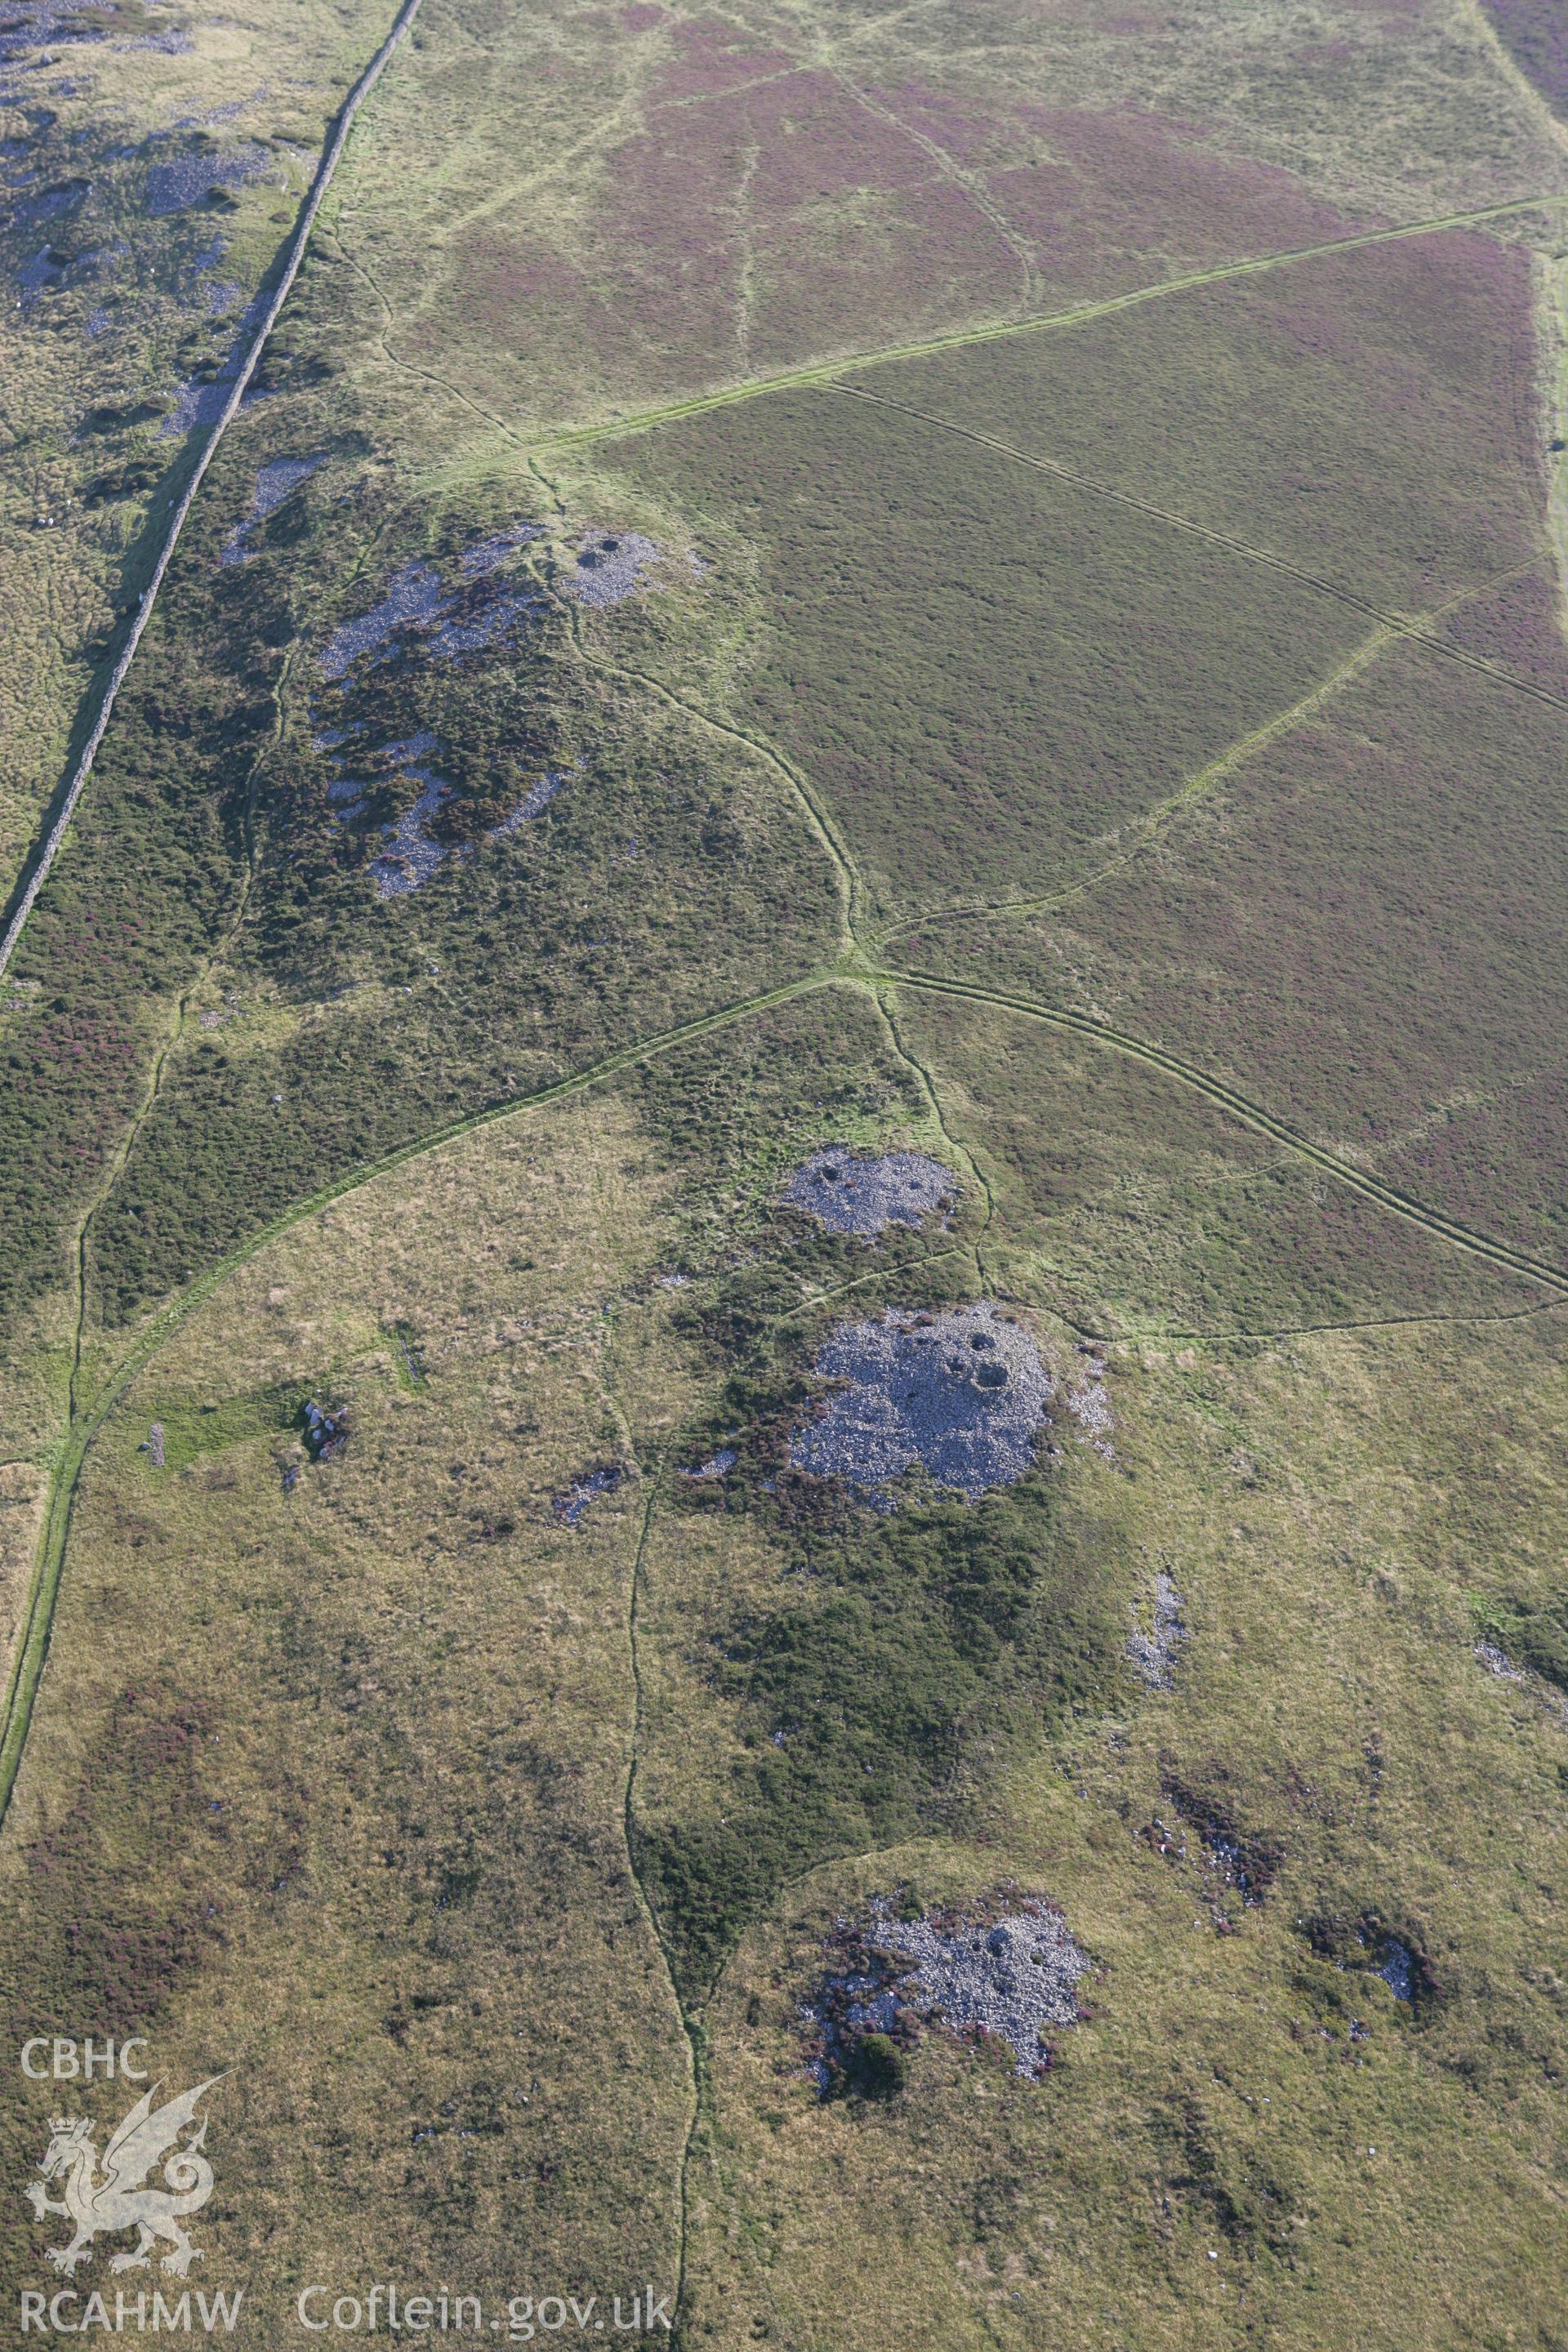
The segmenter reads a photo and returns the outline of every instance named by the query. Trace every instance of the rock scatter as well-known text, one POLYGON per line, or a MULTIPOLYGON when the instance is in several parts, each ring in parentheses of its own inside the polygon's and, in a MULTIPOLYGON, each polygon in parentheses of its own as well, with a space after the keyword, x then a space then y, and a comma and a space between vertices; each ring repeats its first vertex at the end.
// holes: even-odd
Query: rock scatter
POLYGON ((839 1921, 828 1943, 831 1968, 803 2013, 813 2038, 812 2071, 825 2096, 851 2071, 856 2046, 868 2035, 882 2035, 906 2050, 917 2043, 922 2028, 936 2028, 963 2040, 990 2035, 1012 2049, 1018 2076, 1037 2080, 1049 2070, 1052 2036, 1079 2022, 1079 1984, 1093 1965, 1073 1938, 1060 1911, 1040 1897, 1015 1896, 1001 1908, 984 1907, 978 1916, 943 1911, 902 1918, 884 1897, 875 1900, 861 1922, 839 1921))
POLYGON ((167 439, 181 436, 193 429, 216 424, 226 404, 249 343, 253 325, 265 305, 266 296, 259 292, 247 307, 236 326, 235 338, 219 371, 210 383, 192 379, 178 385, 174 404, 159 425, 159 438, 167 439))
POLYGON ((1373 1965, 1373 1972, 1386 1983, 1397 2000, 1414 2003, 1417 1987, 1418 1965, 1415 1956, 1399 1938, 1389 1937, 1373 1965))
POLYGON ((318 661, 322 674, 331 682, 342 682, 362 660, 371 667, 384 656, 398 631, 426 627, 444 607, 445 593, 437 572, 416 559, 401 567, 393 576, 383 599, 366 613, 341 625, 333 631, 318 661))
POLYGON ((738 1458, 736 1452, 731 1447, 721 1447, 707 1461, 683 1470, 681 1475, 693 1481, 713 1481, 721 1479, 733 1467, 738 1458))
POLYGON ((553 799, 566 782, 565 774, 550 772, 537 780, 515 808, 485 836, 489 842, 510 836, 538 814, 553 799))
POLYGON ((1145 1685, 1154 1690, 1169 1690, 1173 1685, 1174 1663, 1180 1648, 1187 1637, 1181 1594, 1168 1571, 1161 1569, 1154 1579, 1151 1622, 1136 1622, 1125 1650, 1145 1685))
POLYGON ((1496 1641, 1484 1638, 1475 1642, 1473 1654, 1479 1663, 1492 1675, 1526 1692, 1562 1727, 1568 1727, 1568 1702, 1541 1676, 1520 1666, 1496 1641))
POLYGON ((579 544, 575 572, 564 582, 567 592, 580 604, 598 609, 612 606, 638 592, 646 583, 646 574, 661 560, 663 551, 653 541, 636 531, 611 531, 596 530, 586 534, 579 544))
POLYGON ((983 1301, 936 1316, 890 1309, 876 1319, 840 1326, 821 1348, 815 1367, 817 1379, 840 1384, 791 1442, 793 1465, 820 1477, 838 1478, 864 1491, 879 1507, 891 1508, 886 1484, 919 1464, 939 1484, 975 1500, 990 1487, 1017 1483, 1036 1463, 1036 1437, 1047 1422, 1052 1384, 1034 1342, 1023 1327, 983 1301))
POLYGON ((430 879, 447 857, 447 848, 428 833, 429 822, 450 794, 451 787, 428 768, 414 768, 407 772, 421 782, 422 790, 414 803, 391 825, 384 829, 389 845, 371 862, 370 870, 376 882, 378 898, 384 900, 416 891, 430 879))
POLYGON ((346 1444, 349 1432, 346 1413, 329 1412, 313 1399, 303 1407, 303 1443, 312 1460, 319 1462, 333 1458, 342 1453, 346 1444))
POLYGON ((374 668, 417 637, 426 637, 427 653, 446 660, 494 645, 531 620, 543 606, 543 595, 531 584, 510 583, 495 575, 540 531, 537 524, 517 523, 477 543, 458 557, 460 583, 449 588, 431 564, 416 558, 395 572, 380 602, 368 611, 335 627, 317 660, 326 679, 341 685, 359 665, 374 668))
POLYGON ((1066 1390, 1065 1400, 1068 1412, 1078 1426, 1079 1443, 1086 1444, 1107 1462, 1116 1459, 1110 1435, 1114 1424, 1105 1381, 1106 1363, 1090 1350, 1083 1350, 1082 1378, 1066 1390))
POLYGON ((781 1196, 784 1202, 815 1216, 828 1231, 870 1237, 895 1223, 917 1229, 927 1216, 951 1213, 958 1186, 952 1170, 940 1161, 917 1152, 863 1154, 837 1143, 814 1152, 792 1175, 781 1196))
POLYGON ((241 562, 250 553, 249 536, 257 524, 275 513, 298 486, 311 476, 324 461, 324 452, 306 457, 281 457, 266 462, 258 470, 247 517, 230 531, 220 551, 219 562, 226 566, 241 562))
POLYGON ((252 144, 226 156, 200 152, 186 153, 153 165, 146 174, 143 206, 150 216, 162 217, 200 203, 215 189, 237 186, 266 175, 273 166, 273 159, 266 149, 252 144))
MULTIPOLYGON (((386 845, 368 866, 382 901, 410 894, 426 884, 452 852, 431 830, 432 821, 454 790, 428 763, 429 755, 440 750, 435 731, 423 729, 412 736, 364 754, 363 764, 381 779, 400 774, 419 782, 421 789, 415 802, 394 822, 379 828, 386 845)), ((549 803, 567 779, 558 772, 538 779, 512 811, 483 836, 487 845, 510 835, 549 803)), ((334 822, 348 827, 360 818, 374 782, 363 775, 339 773, 325 787, 334 822)), ((328 729, 312 738, 312 749, 331 750, 348 740, 348 730, 328 729)), ((454 852, 459 860, 473 856, 473 844, 464 842, 454 852)))
POLYGON ((574 1483, 570 1488, 552 1498, 552 1516, 561 1523, 575 1528, 592 1503, 599 1496, 616 1491, 626 1474, 620 1465, 607 1465, 586 1473, 574 1483))

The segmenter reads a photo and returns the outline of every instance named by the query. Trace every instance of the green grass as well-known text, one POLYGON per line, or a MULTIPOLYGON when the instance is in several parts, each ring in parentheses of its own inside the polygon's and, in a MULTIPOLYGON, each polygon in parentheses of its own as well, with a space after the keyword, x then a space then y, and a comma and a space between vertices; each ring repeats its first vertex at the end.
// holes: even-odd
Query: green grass
MULTIPOLYGON (((379 2225, 351 2215, 392 2195, 409 2263, 482 2292, 520 2291, 519 2227, 540 2280, 668 2285, 687 2060, 659 1958, 626 1865, 620 1813, 630 1725, 624 1624, 634 1507, 613 1500, 578 1537, 552 1525, 548 1500, 605 1442, 604 1399, 577 1349, 559 1352, 579 1299, 643 1272, 660 1194, 632 1123, 595 1105, 553 1144, 550 1126, 462 1150, 441 1193, 426 1168, 386 1195, 400 1241, 346 1209, 272 1248, 126 1399, 94 1454, 50 1668, 51 1704, 11 1812, 5 1863, 12 1920, 0 1981, 6 2019, 89 2014, 153 2033, 161 2069, 235 2067, 212 2125, 226 2218, 206 2235, 208 2286, 246 2281, 262 2326, 283 2328, 297 2284, 343 2260, 382 2263, 379 2225), (287 1402, 331 1388, 353 1424, 349 1451, 283 1493, 279 1463, 300 1456, 287 1402), (397 1383, 382 1320, 389 1311, 414 1334, 429 1371, 417 1394, 397 1383), (156 1417, 169 1440, 164 1471, 135 1450, 156 1417), (586 2138, 583 2060, 607 2070, 586 2138), (550 1271, 518 1271, 524 1232, 550 1271), (324 1291, 310 1266, 324 1246, 332 1270, 324 1291), (500 1352, 479 1338, 500 1318, 500 1352)), ((9 2107, 6 2161, 27 2169, 49 2094, 9 2107)), ((36 2251, 12 2237, 8 2251, 30 2277, 36 2251)))
POLYGON ((1044 1305, 1060 1303, 1091 1332, 1115 1338, 1140 1332, 1258 1330, 1455 1312, 1503 1314, 1541 1306, 1549 1295, 1531 1283, 1462 1256, 1448 1244, 1336 1183, 1183 1087, 1085 1038, 1061 1034, 1004 1007, 911 992, 900 997, 900 1025, 911 1051, 940 1073, 953 1129, 982 1167, 997 1213, 985 1254, 1016 1294, 1044 1305))

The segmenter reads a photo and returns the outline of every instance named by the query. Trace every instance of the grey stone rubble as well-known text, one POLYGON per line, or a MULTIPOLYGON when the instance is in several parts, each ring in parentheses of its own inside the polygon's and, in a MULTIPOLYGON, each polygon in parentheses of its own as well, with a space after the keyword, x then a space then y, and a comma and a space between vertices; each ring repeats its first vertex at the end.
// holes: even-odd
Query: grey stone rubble
POLYGON ((1034 1342, 1022 1326, 999 1315, 989 1302, 981 1302, 934 1316, 889 1308, 878 1319, 839 1326, 821 1349, 814 1367, 818 1379, 845 1383, 791 1440, 793 1465, 820 1477, 838 1477, 865 1491, 880 1508, 891 1507, 884 1486, 918 1463, 936 1482, 975 1500, 991 1486, 1016 1483, 1035 1464, 1035 1439, 1047 1420, 1052 1384, 1034 1342))
POLYGON ((1154 1579, 1151 1625, 1136 1621, 1125 1652, 1150 1689, 1167 1690, 1173 1686, 1173 1669, 1178 1650, 1187 1637, 1181 1594, 1168 1571, 1161 1569, 1154 1579))
POLYGON ((342 682, 355 664, 368 656, 373 664, 383 656, 398 629, 427 625, 444 607, 445 593, 437 573, 421 561, 414 560, 395 572, 381 602, 366 613, 336 627, 318 660, 322 674, 332 682, 342 682))
MULTIPOLYGON (((375 778, 342 773, 342 762, 331 763, 341 771, 327 786, 327 797, 335 806, 337 821, 345 824, 359 814, 375 781, 399 772, 422 773, 416 764, 439 748, 435 731, 423 729, 411 737, 384 745, 364 754, 365 764, 375 771, 375 778)), ((349 735, 364 731, 359 728, 342 730, 331 730, 312 739, 312 749, 326 750, 349 740, 349 735)))
POLYGON ((895 1223, 917 1228, 925 1217, 951 1212, 958 1187, 952 1171, 942 1162, 916 1152, 895 1152, 877 1156, 857 1152, 847 1145, 834 1144, 814 1152, 792 1175, 781 1196, 784 1202, 815 1216, 828 1231, 871 1237, 895 1223))
POLYGON ((195 49, 195 42, 189 32, 182 28, 171 28, 162 32, 142 36, 134 39, 111 44, 116 52, 153 51, 168 55, 184 55, 195 49))
POLYGON ((158 537, 146 583, 130 611, 112 667, 93 698, 97 709, 83 742, 52 804, 50 822, 30 861, 30 869, 0 940, 0 974, 4 973, 26 927, 70 824, 172 562, 183 531, 226 426, 240 407, 243 387, 296 281, 314 225, 360 111, 411 28, 412 8, 403 8, 336 112, 305 196, 264 298, 258 296, 249 343, 238 350, 228 396, 211 431, 196 449, 183 487, 166 504, 166 521, 158 537))
POLYGON ((416 558, 395 572, 381 602, 366 613, 336 627, 318 660, 327 679, 342 684, 359 663, 372 667, 393 655, 399 636, 426 636, 428 654, 446 660, 494 645, 531 620, 543 605, 543 595, 532 586, 509 586, 493 575, 539 532, 539 525, 520 522, 482 541, 458 558, 464 584, 449 590, 431 565, 416 558))
POLYGON ((1494 1676, 1525 1690, 1541 1704, 1546 1713, 1564 1727, 1568 1727, 1568 1702, 1542 1677, 1519 1667, 1497 1643, 1483 1639, 1474 1644, 1474 1657, 1494 1676))
POLYGON ((522 824, 539 814, 559 792, 566 782, 565 774, 552 772, 539 779, 529 790, 521 803, 486 835, 487 841, 492 842, 509 836, 520 829, 522 824))
POLYGON ((416 801, 394 824, 383 829, 389 846, 371 863, 370 870, 376 882, 378 897, 384 900, 416 890, 434 875, 447 855, 446 846, 433 838, 426 827, 453 788, 427 767, 411 766, 405 771, 420 782, 423 789, 416 801))
POLYGON ((575 571, 563 583, 566 592, 581 604, 595 608, 605 608, 625 600, 643 588, 647 572, 662 559, 663 551, 653 541, 639 532, 595 530, 586 533, 579 543, 575 571))
POLYGON ((683 1470, 681 1475, 694 1481, 713 1481, 722 1478, 734 1465, 738 1458, 736 1452, 730 1447, 721 1447, 707 1460, 701 1464, 683 1470))
POLYGON ((449 659, 492 646, 514 633, 542 608, 544 600, 539 593, 531 590, 498 593, 467 618, 442 621, 431 633, 429 649, 434 657, 449 659))
POLYGON ((256 295, 237 321, 235 339, 219 373, 210 383, 188 381, 178 386, 175 405, 163 418, 158 430, 162 438, 176 437, 197 426, 211 425, 221 416, 231 394, 235 381, 251 343, 254 328, 268 299, 264 292, 256 295))
POLYGON ((458 559, 460 571, 468 578, 487 576, 527 544, 541 536, 541 526, 527 522, 519 522, 506 527, 464 551, 458 559))
POLYGON ((251 505, 252 515, 264 520, 279 508, 298 485, 315 473, 325 460, 325 452, 319 452, 304 457, 281 457, 267 461, 258 470, 251 505))
MULTIPOLYGON (((451 793, 452 787, 425 762, 440 746, 434 731, 423 729, 411 737, 382 747, 366 759, 381 774, 403 773, 418 780, 424 789, 395 823, 381 827, 387 846, 372 861, 369 868, 383 900, 413 893, 427 882, 446 860, 449 850, 430 834, 430 821, 451 793)), ((553 798, 567 778, 552 773, 537 781, 515 809, 483 837, 488 845, 514 833, 553 798)), ((362 776, 340 774, 326 785, 335 822, 347 826, 360 814, 373 782, 362 776)), ((329 729, 312 738, 312 748, 327 751, 346 740, 350 730, 329 729)), ((460 859, 472 856, 472 845, 465 844, 456 853, 460 859)))
POLYGON ((35 196, 25 198, 15 206, 8 226, 13 230, 38 226, 47 221, 58 219, 73 212, 81 205, 89 192, 89 184, 84 180, 75 180, 66 184, 48 189, 35 196))
POLYGON ((268 150, 251 144, 226 156, 203 153, 184 154, 153 165, 147 173, 143 208, 153 217, 164 216, 199 203, 215 188, 230 188, 267 175, 275 166, 268 150))
POLYGON ((65 275, 63 267, 53 260, 50 247, 45 247, 29 261, 20 266, 16 272, 16 278, 23 290, 20 299, 23 307, 47 288, 60 283, 65 275))
POLYGON ((234 527, 220 550, 219 563, 230 565, 243 562, 250 551, 247 540, 255 526, 276 511, 300 484, 311 476, 324 461, 324 452, 306 457, 281 457, 266 462, 258 469, 247 518, 234 527))
POLYGON ((197 425, 212 423, 221 412, 228 388, 217 381, 205 384, 188 379, 177 385, 174 404, 163 418, 159 427, 159 437, 165 439, 180 437, 197 425))
POLYGON ((574 1528, 593 1501, 602 1495, 615 1491, 622 1482, 625 1471, 617 1465, 593 1470, 575 1481, 569 1489, 552 1498, 552 1512, 558 1520, 574 1528))
POLYGON ((1068 1411, 1078 1425, 1079 1443, 1090 1445, 1093 1451, 1108 1461, 1116 1459, 1110 1435, 1114 1425, 1104 1380, 1106 1366, 1103 1360, 1086 1349, 1081 1380, 1066 1391, 1065 1399, 1068 1411))
POLYGON ((868 1922, 858 1928, 843 1921, 831 1943, 850 1963, 842 1972, 828 1975, 803 2016, 821 2039, 812 2070, 822 2091, 830 2089, 833 2071, 865 2033, 878 2032, 908 2042, 914 2020, 962 2038, 988 2034, 1011 2048, 1019 2077, 1037 2080, 1048 2068, 1051 2036, 1079 2022, 1077 1986, 1093 1966, 1056 1907, 1038 1898, 1021 1896, 997 1916, 966 1919, 945 1913, 900 1919, 884 1898, 872 1902, 868 1922))
POLYGON ((312 1460, 319 1461, 331 1459, 341 1453, 347 1443, 348 1428, 347 1417, 343 1412, 332 1413, 312 1400, 303 1407, 303 1443, 312 1460))
POLYGON ((1373 1971, 1388 1985, 1397 2000, 1408 2002, 1413 2000, 1416 1983, 1416 1965, 1414 1954, 1397 1938, 1390 1937, 1384 1948, 1381 1958, 1375 1963, 1373 1971))
MULTIPOLYGON (((4 26, 0 31, 0 68, 14 67, 25 73, 44 70, 62 61, 56 53, 29 58, 28 51, 47 45, 53 49, 93 46, 106 38, 103 31, 73 22, 68 11, 39 6, 16 5, 8 10, 4 26)), ((0 85, 0 103, 22 103, 25 84, 0 85)), ((57 82, 47 85, 52 95, 69 95, 87 84, 57 82)))
POLYGON ((438 740, 433 730, 420 729, 410 737, 396 740, 383 746, 375 755, 377 761, 393 771, 405 767, 413 762, 426 758, 438 749, 438 740))
POLYGON ((165 1466, 165 1439, 163 1424, 155 1422, 150 1425, 148 1436, 145 1445, 152 1467, 162 1469, 165 1466))
POLYGON ((1091 1963, 1071 1937, 1062 1915, 1041 1906, 1005 1916, 993 1924, 944 1931, 926 1920, 888 1922, 881 1932, 888 1948, 914 1964, 915 1973, 904 1982, 928 2015, 938 2011, 950 2032, 982 2031, 1005 2041, 1016 2053, 1021 2076, 1036 2073, 1047 2026, 1071 2027, 1078 2020, 1077 1985, 1091 1963))
POLYGON ((519 522, 488 538, 462 553, 458 562, 466 583, 476 583, 459 593, 460 613, 433 630, 429 649, 437 658, 450 658, 493 645, 521 626, 544 607, 544 597, 531 585, 505 588, 490 576, 529 542, 540 536, 540 526, 519 522))
POLYGON ((272 83, 264 80, 247 98, 230 101, 218 106, 200 116, 184 116, 176 119, 171 127, 174 129, 211 128, 232 121, 271 95, 272 83))
POLYGON ((1235 1888, 1240 1895, 1245 1907, 1256 1907, 1266 1899, 1268 1878, 1259 1879, 1255 1867, 1249 1867, 1249 1856, 1242 1843, 1221 1826, 1212 1822, 1199 1829, 1205 1864, 1216 1874, 1224 1885, 1235 1888))

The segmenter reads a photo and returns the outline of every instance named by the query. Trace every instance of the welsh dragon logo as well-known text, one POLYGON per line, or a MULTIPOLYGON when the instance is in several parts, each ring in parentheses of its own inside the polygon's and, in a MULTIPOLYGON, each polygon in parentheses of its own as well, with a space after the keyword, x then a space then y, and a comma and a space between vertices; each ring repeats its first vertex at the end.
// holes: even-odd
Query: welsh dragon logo
POLYGON ((75 2233, 68 2246, 47 2249, 47 2260, 68 2276, 89 2258, 95 2236, 134 2229, 140 2233, 135 2248, 114 2254, 108 2264, 113 2273, 148 2265, 156 2242, 168 2241, 172 2250, 162 2259, 162 2270, 183 2277, 202 2251, 193 2246, 181 2222, 202 2209, 211 2195, 215 2176, 204 2153, 206 2119, 182 2146, 179 2135, 194 2123, 197 2104, 222 2076, 214 2077, 153 2110, 153 2102, 162 2085, 154 2084, 117 2126, 104 2149, 100 2172, 91 2118, 52 2118, 50 2141, 37 2168, 41 2177, 25 2189, 37 2216, 58 2213, 72 2222, 75 2233), (63 2200, 50 2200, 44 2184, 63 2178, 63 2200), (163 2158, 162 2188, 146 2185, 148 2173, 163 2158))

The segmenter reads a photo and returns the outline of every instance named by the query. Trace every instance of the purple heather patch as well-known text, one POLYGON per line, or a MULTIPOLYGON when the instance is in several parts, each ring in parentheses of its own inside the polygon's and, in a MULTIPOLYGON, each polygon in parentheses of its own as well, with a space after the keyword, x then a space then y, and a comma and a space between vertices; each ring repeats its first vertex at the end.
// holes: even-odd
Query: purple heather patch
POLYGON ((1568 116, 1568 20, 1558 0, 1484 0, 1485 9, 1509 52, 1559 114, 1568 116))

